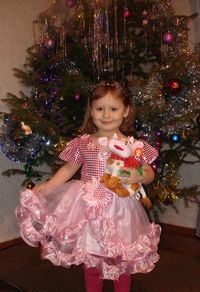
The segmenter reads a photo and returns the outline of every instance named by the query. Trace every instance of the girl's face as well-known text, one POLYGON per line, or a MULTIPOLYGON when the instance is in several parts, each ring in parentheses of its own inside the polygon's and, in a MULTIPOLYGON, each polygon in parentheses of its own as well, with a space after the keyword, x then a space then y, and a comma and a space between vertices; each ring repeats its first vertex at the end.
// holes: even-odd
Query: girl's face
POLYGON ((92 103, 91 110, 91 115, 93 119, 93 121, 101 135, 111 135, 115 133, 119 132, 119 128, 123 120, 123 119, 127 117, 129 112, 129 107, 130 106, 126 107, 125 106, 120 98, 113 97, 109 92, 108 94, 101 98, 93 101, 92 103))

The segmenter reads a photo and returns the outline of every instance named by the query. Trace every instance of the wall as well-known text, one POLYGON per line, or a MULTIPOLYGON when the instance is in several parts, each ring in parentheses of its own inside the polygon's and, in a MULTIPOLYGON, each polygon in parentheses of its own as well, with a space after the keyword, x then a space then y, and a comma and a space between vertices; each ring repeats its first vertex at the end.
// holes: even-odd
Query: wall
MULTIPOLYGON (((175 204, 176 209, 177 207, 177 212, 173 207, 169 206, 161 206, 164 208, 164 212, 159 212, 159 220, 164 223, 191 228, 195 228, 196 226, 197 217, 198 209, 198 205, 189 201, 188 206, 186 206, 183 199, 179 199, 175 204)), ((180 185, 184 187, 195 185, 199 185, 199 181, 200 176, 198 168, 199 168, 199 163, 197 167, 197 165, 190 165, 186 168, 183 166, 181 170, 181 176, 180 181, 181 181, 180 185)))
MULTIPOLYGON (((52 0, 0 0, 0 37, 1 41, 0 52, 1 59, 0 74, 0 97, 5 98, 7 91, 18 94, 19 90, 23 89, 18 80, 13 76, 12 67, 22 68, 25 60, 26 49, 33 44, 32 21, 35 20, 38 14, 46 10, 53 2, 52 0)), ((15 238, 19 236, 15 218, 14 211, 18 201, 18 193, 23 177, 17 176, 8 178, 0 175, 0 184, 1 188, 0 195, 0 242, 4 242, 15 238)), ((176 204, 179 210, 179 214, 176 214, 170 207, 162 214, 161 212, 159 215, 162 222, 194 228, 195 226, 197 210, 196 206, 192 205, 188 208, 185 209, 181 200, 176 204)), ((195 12, 195 0, 188 1, 184 0, 174 0, 172 2, 177 14, 185 14, 189 15, 195 12)), ((190 22, 191 29, 189 42, 191 49, 199 37, 197 18, 196 20, 190 22)), ((0 173, 9 168, 20 168, 22 166, 10 161, 0 152, 0 173)), ((187 184, 189 175, 190 182, 193 177, 199 184, 198 171, 188 169, 183 171, 183 179, 187 184), (196 176, 193 175, 195 172, 196 176)), ((5 111, 5 105, 0 101, 0 111, 5 111)))
MULTIPOLYGON (((179 15, 183 15, 190 16, 197 13, 197 3, 196 5, 197 0, 173 0, 171 2, 175 12, 175 14, 179 15)), ((189 41, 189 47, 192 52, 194 46, 198 43, 200 42, 200 14, 199 17, 191 18, 189 21, 188 26, 190 30, 189 33, 189 38, 188 43, 189 41)))
MULTIPOLYGON (((0 74, 0 97, 5 99, 7 91, 18 95, 19 90, 24 90, 17 79, 13 75, 12 67, 22 68, 25 60, 26 49, 33 44, 33 32, 32 21, 36 19, 39 14, 47 9, 52 4, 53 0, 0 0, 0 37, 1 41, 0 52, 1 59, 0 74)), ((20 186, 23 178, 19 176, 8 178, 0 175, 0 242, 8 241, 19 236, 15 218, 14 211, 18 201, 18 195, 20 186)), ((0 173, 10 168, 20 168, 22 165, 18 165, 4 157, 0 151, 0 173)), ((6 110, 5 105, 0 101, 0 111, 6 110)))

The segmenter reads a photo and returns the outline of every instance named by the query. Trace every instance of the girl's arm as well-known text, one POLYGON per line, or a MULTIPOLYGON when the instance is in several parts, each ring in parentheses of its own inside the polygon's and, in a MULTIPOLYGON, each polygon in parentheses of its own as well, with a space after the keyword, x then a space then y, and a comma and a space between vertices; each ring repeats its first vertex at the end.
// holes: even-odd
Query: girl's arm
POLYGON ((136 168, 131 168, 123 167, 122 170, 130 172, 130 176, 129 176, 125 179, 123 179, 123 183, 128 184, 136 183, 149 184, 153 182, 155 178, 155 174, 154 171, 150 165, 146 164, 142 166, 142 174, 141 176, 136 168))
POLYGON ((41 191, 58 186, 68 181, 78 170, 81 166, 81 164, 74 165, 66 164, 61 167, 60 168, 48 181, 37 185, 33 188, 33 190, 36 194, 40 192, 41 191))
POLYGON ((141 183, 145 184, 149 184, 153 182, 155 178, 155 173, 153 169, 150 165, 146 164, 144 166, 143 164, 142 170, 143 174, 141 175, 143 176, 139 175, 139 179, 141 180, 141 183))

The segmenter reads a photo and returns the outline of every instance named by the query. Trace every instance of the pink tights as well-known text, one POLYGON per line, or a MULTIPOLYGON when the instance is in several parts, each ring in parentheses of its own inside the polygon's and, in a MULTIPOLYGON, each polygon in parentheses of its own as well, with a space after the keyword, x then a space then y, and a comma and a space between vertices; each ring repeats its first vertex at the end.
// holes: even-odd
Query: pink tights
MULTIPOLYGON (((103 279, 101 279, 99 278, 100 274, 99 270, 95 268, 88 268, 88 269, 84 267, 84 272, 86 288, 87 292, 102 292, 103 290, 103 279)), ((131 284, 131 277, 130 275, 122 274, 119 278, 119 280, 115 280, 113 281, 114 285, 114 291, 117 292, 130 292, 131 284)))

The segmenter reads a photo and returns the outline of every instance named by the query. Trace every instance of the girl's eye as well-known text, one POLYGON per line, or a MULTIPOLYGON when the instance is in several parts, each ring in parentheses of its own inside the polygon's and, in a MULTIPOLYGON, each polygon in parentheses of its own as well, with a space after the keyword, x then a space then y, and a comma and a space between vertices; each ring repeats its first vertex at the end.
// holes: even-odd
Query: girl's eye
POLYGON ((117 111, 119 109, 117 108, 112 108, 112 111, 117 111))
POLYGON ((100 107, 95 109, 97 110, 95 111, 102 111, 102 108, 100 107))

